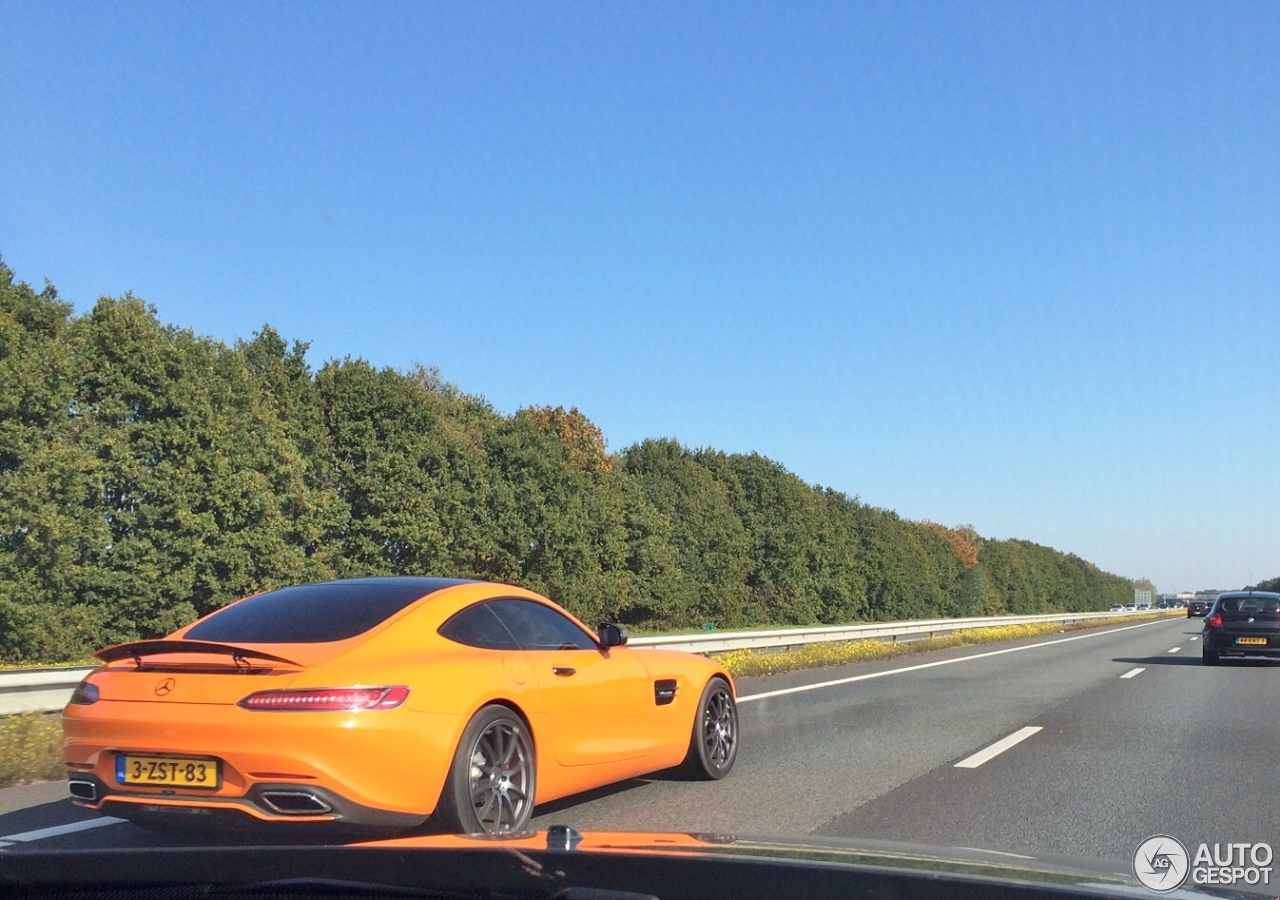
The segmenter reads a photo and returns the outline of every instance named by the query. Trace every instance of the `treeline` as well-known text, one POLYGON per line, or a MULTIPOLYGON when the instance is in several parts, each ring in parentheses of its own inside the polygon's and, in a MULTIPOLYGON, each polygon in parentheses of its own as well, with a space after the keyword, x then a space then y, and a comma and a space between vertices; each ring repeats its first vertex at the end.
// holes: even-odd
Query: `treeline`
POLYGON ((285 584, 369 574, 416 573, 474 577, 518 583, 554 596, 587 622, 607 619, 644 627, 818 623, 1102 608, 1131 599, 1132 583, 1073 556, 1022 540, 984 540, 971 529, 912 522, 835 491, 812 487, 766 457, 687 448, 669 439, 647 440, 611 456, 599 430, 576 410, 528 408, 506 416, 421 367, 407 373, 348 358, 310 368, 304 343, 288 343, 270 327, 231 347, 159 321, 154 309, 132 296, 104 299, 78 317, 51 285, 37 292, 0 263, 0 660, 34 662, 76 658, 104 644, 163 634, 246 593, 285 584))

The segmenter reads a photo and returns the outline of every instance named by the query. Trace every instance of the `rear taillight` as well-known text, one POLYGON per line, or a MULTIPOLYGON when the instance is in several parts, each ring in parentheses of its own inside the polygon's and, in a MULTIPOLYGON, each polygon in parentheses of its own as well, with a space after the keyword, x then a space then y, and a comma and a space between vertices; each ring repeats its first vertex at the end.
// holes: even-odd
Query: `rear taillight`
POLYGON ((355 687, 265 691, 252 694, 242 699, 237 705, 250 710, 286 711, 358 711, 391 709, 400 706, 409 694, 409 688, 404 686, 386 687, 355 687))
POLYGON ((97 686, 86 681, 82 681, 75 689, 68 703, 79 705, 90 705, 99 701, 99 690, 97 686))
POLYGON ((1223 624, 1223 620, 1221 614, 1217 612, 1215 612, 1206 618, 1206 625, 1213 627, 1221 627, 1223 624))

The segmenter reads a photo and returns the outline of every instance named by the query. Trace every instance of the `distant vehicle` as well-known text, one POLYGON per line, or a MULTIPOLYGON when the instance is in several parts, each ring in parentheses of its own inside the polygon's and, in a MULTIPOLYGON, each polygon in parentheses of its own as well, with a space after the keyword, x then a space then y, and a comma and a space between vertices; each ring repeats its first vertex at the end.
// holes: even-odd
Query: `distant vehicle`
POLYGON ((1218 665, 1222 657, 1264 656, 1280 658, 1280 593, 1260 592, 1228 592, 1219 596, 1205 620, 1202 641, 1202 664, 1218 665))
POLYGON ((1136 607, 1132 604, 1124 605, 1124 611, 1136 611, 1136 607))
POLYGON ((1113 604, 1110 608, 1111 612, 1123 611, 1124 607, 1120 604, 1113 604))
POLYGON ((1187 617, 1203 616, 1207 615, 1213 602, 1207 600, 1197 599, 1188 602, 1187 607, 1187 617))
POLYGON ((1143 603, 1145 604, 1141 604, 1136 608, 1140 611, 1146 611, 1150 609, 1150 604, 1143 603))

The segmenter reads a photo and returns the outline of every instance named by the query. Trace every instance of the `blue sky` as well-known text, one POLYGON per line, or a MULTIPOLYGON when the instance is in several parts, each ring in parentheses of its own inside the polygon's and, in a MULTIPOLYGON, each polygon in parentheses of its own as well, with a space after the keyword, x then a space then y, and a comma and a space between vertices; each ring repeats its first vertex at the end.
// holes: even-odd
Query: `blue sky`
POLYGON ((101 294, 132 292, 154 304, 163 320, 229 342, 269 323, 290 339, 309 341, 312 366, 346 354, 402 369, 422 361, 507 413, 530 403, 580 407, 618 450, 648 436, 772 457, 802 477, 901 513, 1050 545, 1167 591, 1236 586, 1280 574, 1279 388, 1267 354, 1280 330, 1280 4, 1255 2, 691 3, 32 3, 1 0, 0 254, 24 281, 52 281, 82 312, 101 294))

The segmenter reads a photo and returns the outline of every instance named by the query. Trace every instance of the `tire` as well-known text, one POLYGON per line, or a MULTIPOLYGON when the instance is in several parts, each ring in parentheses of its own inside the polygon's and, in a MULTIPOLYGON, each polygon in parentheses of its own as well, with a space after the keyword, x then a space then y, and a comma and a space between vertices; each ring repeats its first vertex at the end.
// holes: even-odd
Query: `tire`
POLYGON ((692 730, 688 752, 682 767, 685 774, 697 780, 717 780, 726 776, 734 766, 739 744, 739 730, 737 709, 731 688, 723 678, 717 676, 710 679, 702 692, 692 730))
POLYGON ((1202 664, 1206 666, 1216 666, 1221 664, 1220 654, 1202 648, 1202 664))
POLYGON ((527 725, 519 715, 505 706, 493 705, 480 709, 468 724, 458 745, 436 814, 437 823, 449 832, 460 834, 513 834, 525 831, 532 814, 536 792, 536 765, 533 741, 527 725))

